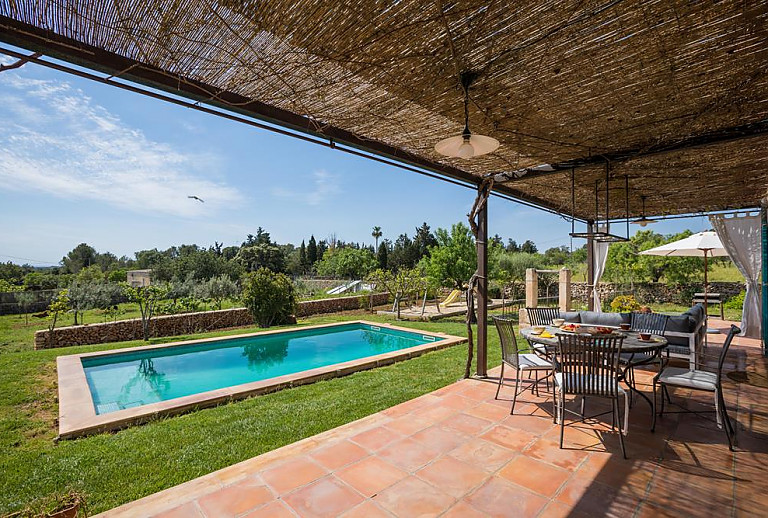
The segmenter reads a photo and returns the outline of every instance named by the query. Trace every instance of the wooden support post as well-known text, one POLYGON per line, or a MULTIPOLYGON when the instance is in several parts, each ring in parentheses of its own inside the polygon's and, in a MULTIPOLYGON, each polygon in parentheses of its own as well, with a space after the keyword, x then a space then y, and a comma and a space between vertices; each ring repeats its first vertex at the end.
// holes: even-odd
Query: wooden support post
POLYGON ((571 273, 570 269, 564 267, 558 272, 559 278, 558 294, 559 298, 559 309, 563 312, 570 311, 571 305, 571 273))
MULTIPOLYGON (((595 311, 594 304, 593 290, 595 282, 595 263, 594 244, 594 240, 588 237, 587 242, 587 279, 588 295, 587 299, 588 303, 587 307, 589 311, 595 311)), ((588 232, 593 233, 595 230, 595 226, 593 221, 588 221, 587 226, 588 232)))
POLYGON ((768 218, 768 210, 764 204, 761 210, 761 239, 762 279, 761 283, 762 291, 761 324, 761 335, 764 355, 768 356, 768 218))
POLYGON ((477 299, 477 377, 487 377, 487 340, 488 328, 487 321, 488 317, 487 313, 488 299, 488 268, 487 245, 488 223, 488 205, 487 202, 482 205, 477 217, 478 233, 476 241, 477 261, 478 266, 477 299))

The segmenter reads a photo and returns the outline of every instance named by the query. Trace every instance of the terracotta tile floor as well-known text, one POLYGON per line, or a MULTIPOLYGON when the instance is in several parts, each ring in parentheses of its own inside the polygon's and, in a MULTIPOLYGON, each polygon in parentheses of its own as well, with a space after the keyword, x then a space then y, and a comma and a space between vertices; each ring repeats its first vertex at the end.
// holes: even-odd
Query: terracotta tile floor
MULTIPOLYGON (((565 427, 565 449, 558 448, 559 430, 551 421, 551 400, 543 390, 538 398, 526 392, 518 401, 515 416, 509 416, 511 388, 502 388, 501 400, 494 400, 497 379, 463 380, 442 389, 355 422, 293 444, 104 513, 105 516, 183 516, 188 517, 271 516, 441 516, 456 517, 491 516, 755 516, 768 514, 768 389, 726 378, 724 390, 732 418, 738 419, 737 452, 729 452, 724 434, 712 421, 689 414, 670 414, 659 420, 656 433, 649 432, 651 413, 644 401, 636 401, 630 415, 630 432, 626 439, 629 459, 622 458, 616 433, 612 432, 609 422, 594 420, 565 427)), ((744 371, 759 385, 766 385, 766 361, 761 355, 759 341, 736 338, 725 369, 744 371)), ((711 408, 707 398, 676 389, 671 397, 689 408, 711 408)), ((708 362, 714 361, 725 335, 710 335, 708 362)), ((648 392, 651 372, 637 374, 639 386, 648 392)), ((588 401, 587 415, 606 409, 599 401, 588 401)), ((727 329, 727 322, 712 321, 713 326, 727 329)))

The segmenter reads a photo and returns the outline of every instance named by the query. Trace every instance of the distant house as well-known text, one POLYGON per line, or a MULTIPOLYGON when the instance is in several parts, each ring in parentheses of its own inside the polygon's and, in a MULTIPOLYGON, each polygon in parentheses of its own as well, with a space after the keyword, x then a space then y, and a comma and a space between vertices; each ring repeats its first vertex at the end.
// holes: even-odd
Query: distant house
POLYGON ((131 287, 138 287, 149 286, 151 283, 151 269, 143 269, 141 270, 131 270, 127 272, 127 281, 131 287))

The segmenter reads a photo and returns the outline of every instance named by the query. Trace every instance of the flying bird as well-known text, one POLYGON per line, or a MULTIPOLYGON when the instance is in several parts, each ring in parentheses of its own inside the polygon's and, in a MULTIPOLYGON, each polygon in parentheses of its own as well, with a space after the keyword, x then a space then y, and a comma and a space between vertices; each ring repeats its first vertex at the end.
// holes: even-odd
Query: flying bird
POLYGON ((197 196, 193 195, 189 195, 188 197, 189 199, 193 199, 198 201, 202 203, 205 201, 197 196))

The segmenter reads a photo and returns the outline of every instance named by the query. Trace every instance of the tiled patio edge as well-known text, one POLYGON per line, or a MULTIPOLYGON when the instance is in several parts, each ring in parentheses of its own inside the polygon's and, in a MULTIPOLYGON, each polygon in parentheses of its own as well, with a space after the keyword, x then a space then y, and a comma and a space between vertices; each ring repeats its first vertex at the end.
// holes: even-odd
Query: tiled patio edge
POLYGON ((161 416, 171 416, 232 401, 326 379, 348 375, 356 372, 390 364, 419 356, 425 353, 445 348, 465 342, 465 338, 413 329, 389 324, 358 320, 349 322, 300 327, 301 330, 331 327, 357 323, 421 334, 440 339, 438 341, 400 350, 250 383, 224 388, 101 415, 96 414, 82 364, 81 359, 147 349, 158 349, 214 341, 228 340, 259 335, 291 332, 296 329, 267 331, 237 335, 220 338, 212 338, 65 356, 61 356, 57 359, 59 402, 59 439, 71 439, 91 434, 117 430, 133 425, 144 423, 161 416))
MULTIPOLYGON (((269 464, 292 458, 299 454, 308 452, 321 445, 337 440, 348 438, 392 420, 390 416, 381 411, 357 420, 286 445, 279 448, 191 480, 98 514, 95 518, 126 518, 140 516, 148 516, 171 509, 189 501, 189 495, 194 494, 199 497, 245 479, 269 464)), ((428 393, 390 408, 394 409, 401 405, 413 405, 417 401, 427 405, 438 399, 432 393, 428 393)))

